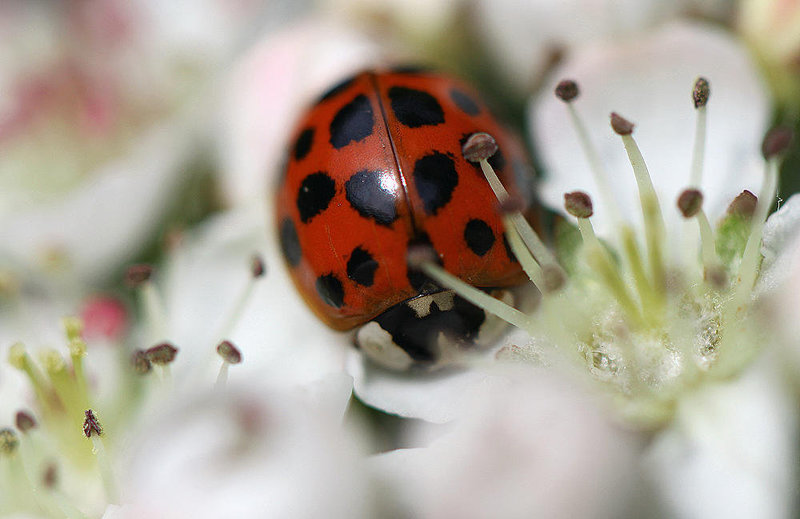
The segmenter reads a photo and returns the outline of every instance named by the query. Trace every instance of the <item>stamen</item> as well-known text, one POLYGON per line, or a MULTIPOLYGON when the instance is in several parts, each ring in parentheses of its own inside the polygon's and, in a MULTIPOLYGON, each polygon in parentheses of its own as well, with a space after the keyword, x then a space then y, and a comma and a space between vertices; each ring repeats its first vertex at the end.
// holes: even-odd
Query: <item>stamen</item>
MULTIPOLYGON (((471 135, 467 140, 462 148, 462 152, 467 160, 478 159, 481 168, 488 182, 501 206, 507 204, 510 196, 487 159, 497 151, 496 141, 488 134, 480 132, 471 135)), ((516 210, 507 215, 512 225, 543 269, 548 268, 555 270, 560 268, 554 256, 544 244, 520 210, 516 210)))
POLYGON ((230 365, 241 363, 242 359, 241 351, 231 342, 225 339, 215 349, 223 361, 217 378, 216 385, 218 388, 222 387, 226 384, 228 376, 228 369, 230 365))
POLYGON ((706 107, 710 93, 710 87, 708 82, 704 77, 700 77, 696 80, 692 94, 693 102, 696 109, 696 123, 690 180, 690 185, 696 187, 700 187, 702 182, 705 149, 707 116, 706 107))
POLYGON ((558 85, 555 92, 557 97, 565 102, 571 122, 577 134, 580 146, 586 158, 596 183, 605 208, 606 208, 611 219, 617 227, 623 221, 618 211, 618 204, 609 181, 610 177, 606 170, 583 122, 572 101, 578 97, 580 92, 577 82, 570 80, 563 80, 558 85))
POLYGON ((108 503, 117 503, 119 502, 117 489, 110 461, 107 455, 102 438, 103 430, 92 409, 87 409, 85 412, 85 419, 83 425, 83 429, 84 435, 92 441, 93 448, 92 451, 96 457, 108 503))
POLYGON ((75 317, 67 317, 62 319, 62 325, 67 336, 69 350, 77 392, 78 406, 83 409, 87 408, 89 405, 88 385, 86 379, 83 360, 87 353, 87 347, 82 337, 83 329, 83 324, 81 320, 75 317))
POLYGON ((163 339, 166 335, 166 327, 164 307, 161 297, 152 280, 154 270, 151 265, 143 264, 137 264, 128 268, 125 277, 125 281, 128 286, 135 289, 139 292, 142 306, 144 310, 146 322, 150 324, 150 340, 154 342, 163 339))
POLYGON ((264 262, 260 255, 254 254, 251 259, 251 269, 250 267, 251 276, 243 290, 238 297, 222 326, 216 335, 216 341, 224 340, 224 337, 230 336, 233 329, 241 317, 255 289, 257 281, 265 275, 266 271, 264 262))
POLYGON ((655 295, 660 295, 665 283, 665 273, 662 246, 665 234, 665 226, 657 196, 647 167, 638 145, 632 135, 634 124, 613 112, 610 117, 612 129, 621 137, 632 167, 637 184, 643 216, 648 254, 655 295))
POLYGON ((170 343, 164 342, 148 349, 144 351, 144 355, 151 364, 158 366, 161 370, 162 377, 166 379, 170 377, 170 371, 169 366, 175 359, 177 355, 178 349, 170 343))
POLYGON ((52 412, 58 407, 58 403, 52 396, 51 389, 44 376, 39 370, 28 354, 23 344, 18 342, 10 347, 8 360, 12 366, 26 374, 35 392, 37 399, 44 408, 52 412))
POLYGON ((751 218, 755 212, 757 201, 757 197, 751 192, 745 189, 743 192, 736 196, 727 209, 727 215, 737 214, 747 219, 751 218))
POLYGON ((776 128, 767 133, 762 145, 762 151, 766 160, 765 167, 764 181, 757 201, 751 224, 751 230, 745 248, 739 270, 737 292, 734 299, 737 306, 742 304, 748 299, 758 273, 760 261, 760 249, 763 227, 770 209, 776 197, 777 191, 779 168, 783 152, 788 148, 792 139, 792 131, 785 128, 776 128))
POLYGON ((605 247, 601 243, 595 233, 589 217, 593 216, 593 204, 590 196, 583 192, 573 192, 564 194, 565 202, 565 210, 577 218, 578 225, 587 253, 587 260, 592 268, 598 272, 608 288, 612 291, 620 305, 632 319, 641 322, 641 314, 629 292, 618 268, 614 263, 605 247))
POLYGON ((716 253, 714 235, 709 221, 702 207, 703 201, 703 194, 697 189, 686 189, 680 195, 677 202, 678 207, 684 217, 689 218, 696 217, 699 226, 701 241, 701 250, 703 261, 703 278, 717 288, 723 287, 726 281, 725 272, 716 253))
POLYGON ((454 291, 460 296, 476 306, 497 316, 520 329, 528 330, 530 325, 530 319, 528 315, 472 286, 447 272, 443 268, 436 264, 435 254, 429 247, 421 246, 409 247, 407 261, 410 268, 418 269, 442 286, 454 291))
POLYGON ((83 408, 79 406, 77 389, 67 370, 66 364, 61 354, 54 350, 45 350, 42 354, 42 362, 48 377, 60 401, 63 405, 70 419, 76 424, 80 425, 83 408))
POLYGON ((140 375, 144 375, 148 373, 152 370, 152 364, 148 358, 147 353, 143 350, 139 349, 134 352, 131 357, 131 363, 133 367, 135 372, 140 375))
POLYGON ((19 446, 19 439, 16 433, 11 428, 0 429, 0 455, 10 456, 16 453, 19 446))

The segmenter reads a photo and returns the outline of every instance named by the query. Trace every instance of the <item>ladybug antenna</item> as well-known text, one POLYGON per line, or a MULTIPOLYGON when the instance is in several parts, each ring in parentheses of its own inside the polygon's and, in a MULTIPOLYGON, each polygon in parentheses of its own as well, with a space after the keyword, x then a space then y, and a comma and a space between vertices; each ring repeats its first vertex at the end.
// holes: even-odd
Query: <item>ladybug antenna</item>
POLYGON ((558 290, 563 284, 566 276, 552 252, 548 249, 522 213, 524 206, 518 199, 511 196, 505 188, 488 160, 498 149, 495 139, 487 133, 479 132, 473 134, 467 139, 462 148, 463 155, 468 161, 478 162, 485 177, 498 200, 500 207, 504 214, 503 221, 510 247, 528 276, 543 295, 558 290))

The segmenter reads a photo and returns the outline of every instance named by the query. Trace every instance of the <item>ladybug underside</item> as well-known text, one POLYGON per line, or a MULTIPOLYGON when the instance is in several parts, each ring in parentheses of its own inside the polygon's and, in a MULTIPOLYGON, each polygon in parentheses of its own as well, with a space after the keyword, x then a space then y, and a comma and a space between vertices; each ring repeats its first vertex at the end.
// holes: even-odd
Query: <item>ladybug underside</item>
POLYGON ((477 165, 466 161, 460 152, 464 141, 475 132, 486 132, 495 137, 500 149, 490 161, 509 191, 527 200, 530 194, 530 170, 520 143, 492 116, 473 89, 453 79, 428 72, 365 72, 350 78, 323 95, 298 124, 285 175, 278 190, 277 215, 282 250, 298 288, 317 315, 333 328, 348 329, 375 319, 358 337, 377 336, 376 325, 417 362, 433 362, 442 348, 425 346, 425 342, 438 341, 438 328, 457 343, 472 341, 480 333, 473 323, 486 320, 475 313, 481 311, 462 301, 445 304, 447 296, 415 302, 419 295, 440 292, 441 288, 405 264, 409 246, 422 243, 433 247, 444 268, 477 287, 504 287, 520 282, 521 270, 504 239, 502 220, 494 196, 477 165), (413 306, 427 305, 431 310, 416 313, 413 306))

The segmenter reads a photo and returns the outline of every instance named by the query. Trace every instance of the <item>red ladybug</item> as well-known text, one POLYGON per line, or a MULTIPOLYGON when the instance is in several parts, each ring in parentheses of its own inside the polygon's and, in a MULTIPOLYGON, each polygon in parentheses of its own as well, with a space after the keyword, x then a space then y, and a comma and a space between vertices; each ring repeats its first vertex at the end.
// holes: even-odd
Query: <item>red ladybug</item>
POLYGON ((297 287, 315 313, 332 328, 343 330, 362 325, 356 335, 356 344, 382 365, 394 368, 438 365, 452 358, 452 348, 461 349, 479 342, 492 321, 483 312, 406 265, 409 245, 429 244, 438 255, 444 268, 472 285, 489 289, 519 284, 523 275, 507 244, 497 201, 477 164, 469 162, 462 156, 462 144, 475 132, 487 132, 497 140, 499 151, 489 160, 509 191, 527 201, 532 197, 530 167, 518 138, 496 120, 475 90, 451 77, 423 70, 363 71, 330 89, 304 114, 294 134, 285 173, 277 190, 277 220, 282 251, 297 287))

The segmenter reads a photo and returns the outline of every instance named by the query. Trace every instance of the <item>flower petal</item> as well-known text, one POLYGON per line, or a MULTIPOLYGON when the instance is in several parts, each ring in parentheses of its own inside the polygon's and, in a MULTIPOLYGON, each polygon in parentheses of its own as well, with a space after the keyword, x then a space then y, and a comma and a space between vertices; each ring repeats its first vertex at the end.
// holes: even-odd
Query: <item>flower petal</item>
POLYGON ((595 203, 594 224, 600 234, 608 235, 611 225, 606 201, 602 200, 563 103, 552 94, 557 81, 567 78, 578 81, 582 94, 572 103, 582 116, 609 176, 609 182, 623 219, 639 222, 641 214, 631 167, 619 137, 609 129, 608 116, 616 111, 636 124, 634 135, 642 151, 662 206, 668 229, 674 229, 680 217, 674 205, 679 193, 689 185, 695 122, 695 116, 690 94, 697 76, 707 77, 711 84, 703 181, 700 187, 705 197, 704 207, 712 222, 721 215, 729 202, 743 189, 757 190, 762 178, 762 162, 759 147, 768 115, 767 98, 756 69, 745 48, 720 30, 709 26, 682 23, 666 26, 646 36, 581 50, 555 71, 547 86, 531 106, 530 115, 536 142, 546 168, 541 190, 544 201, 552 207, 563 211, 563 193, 578 189, 589 192, 595 203))

